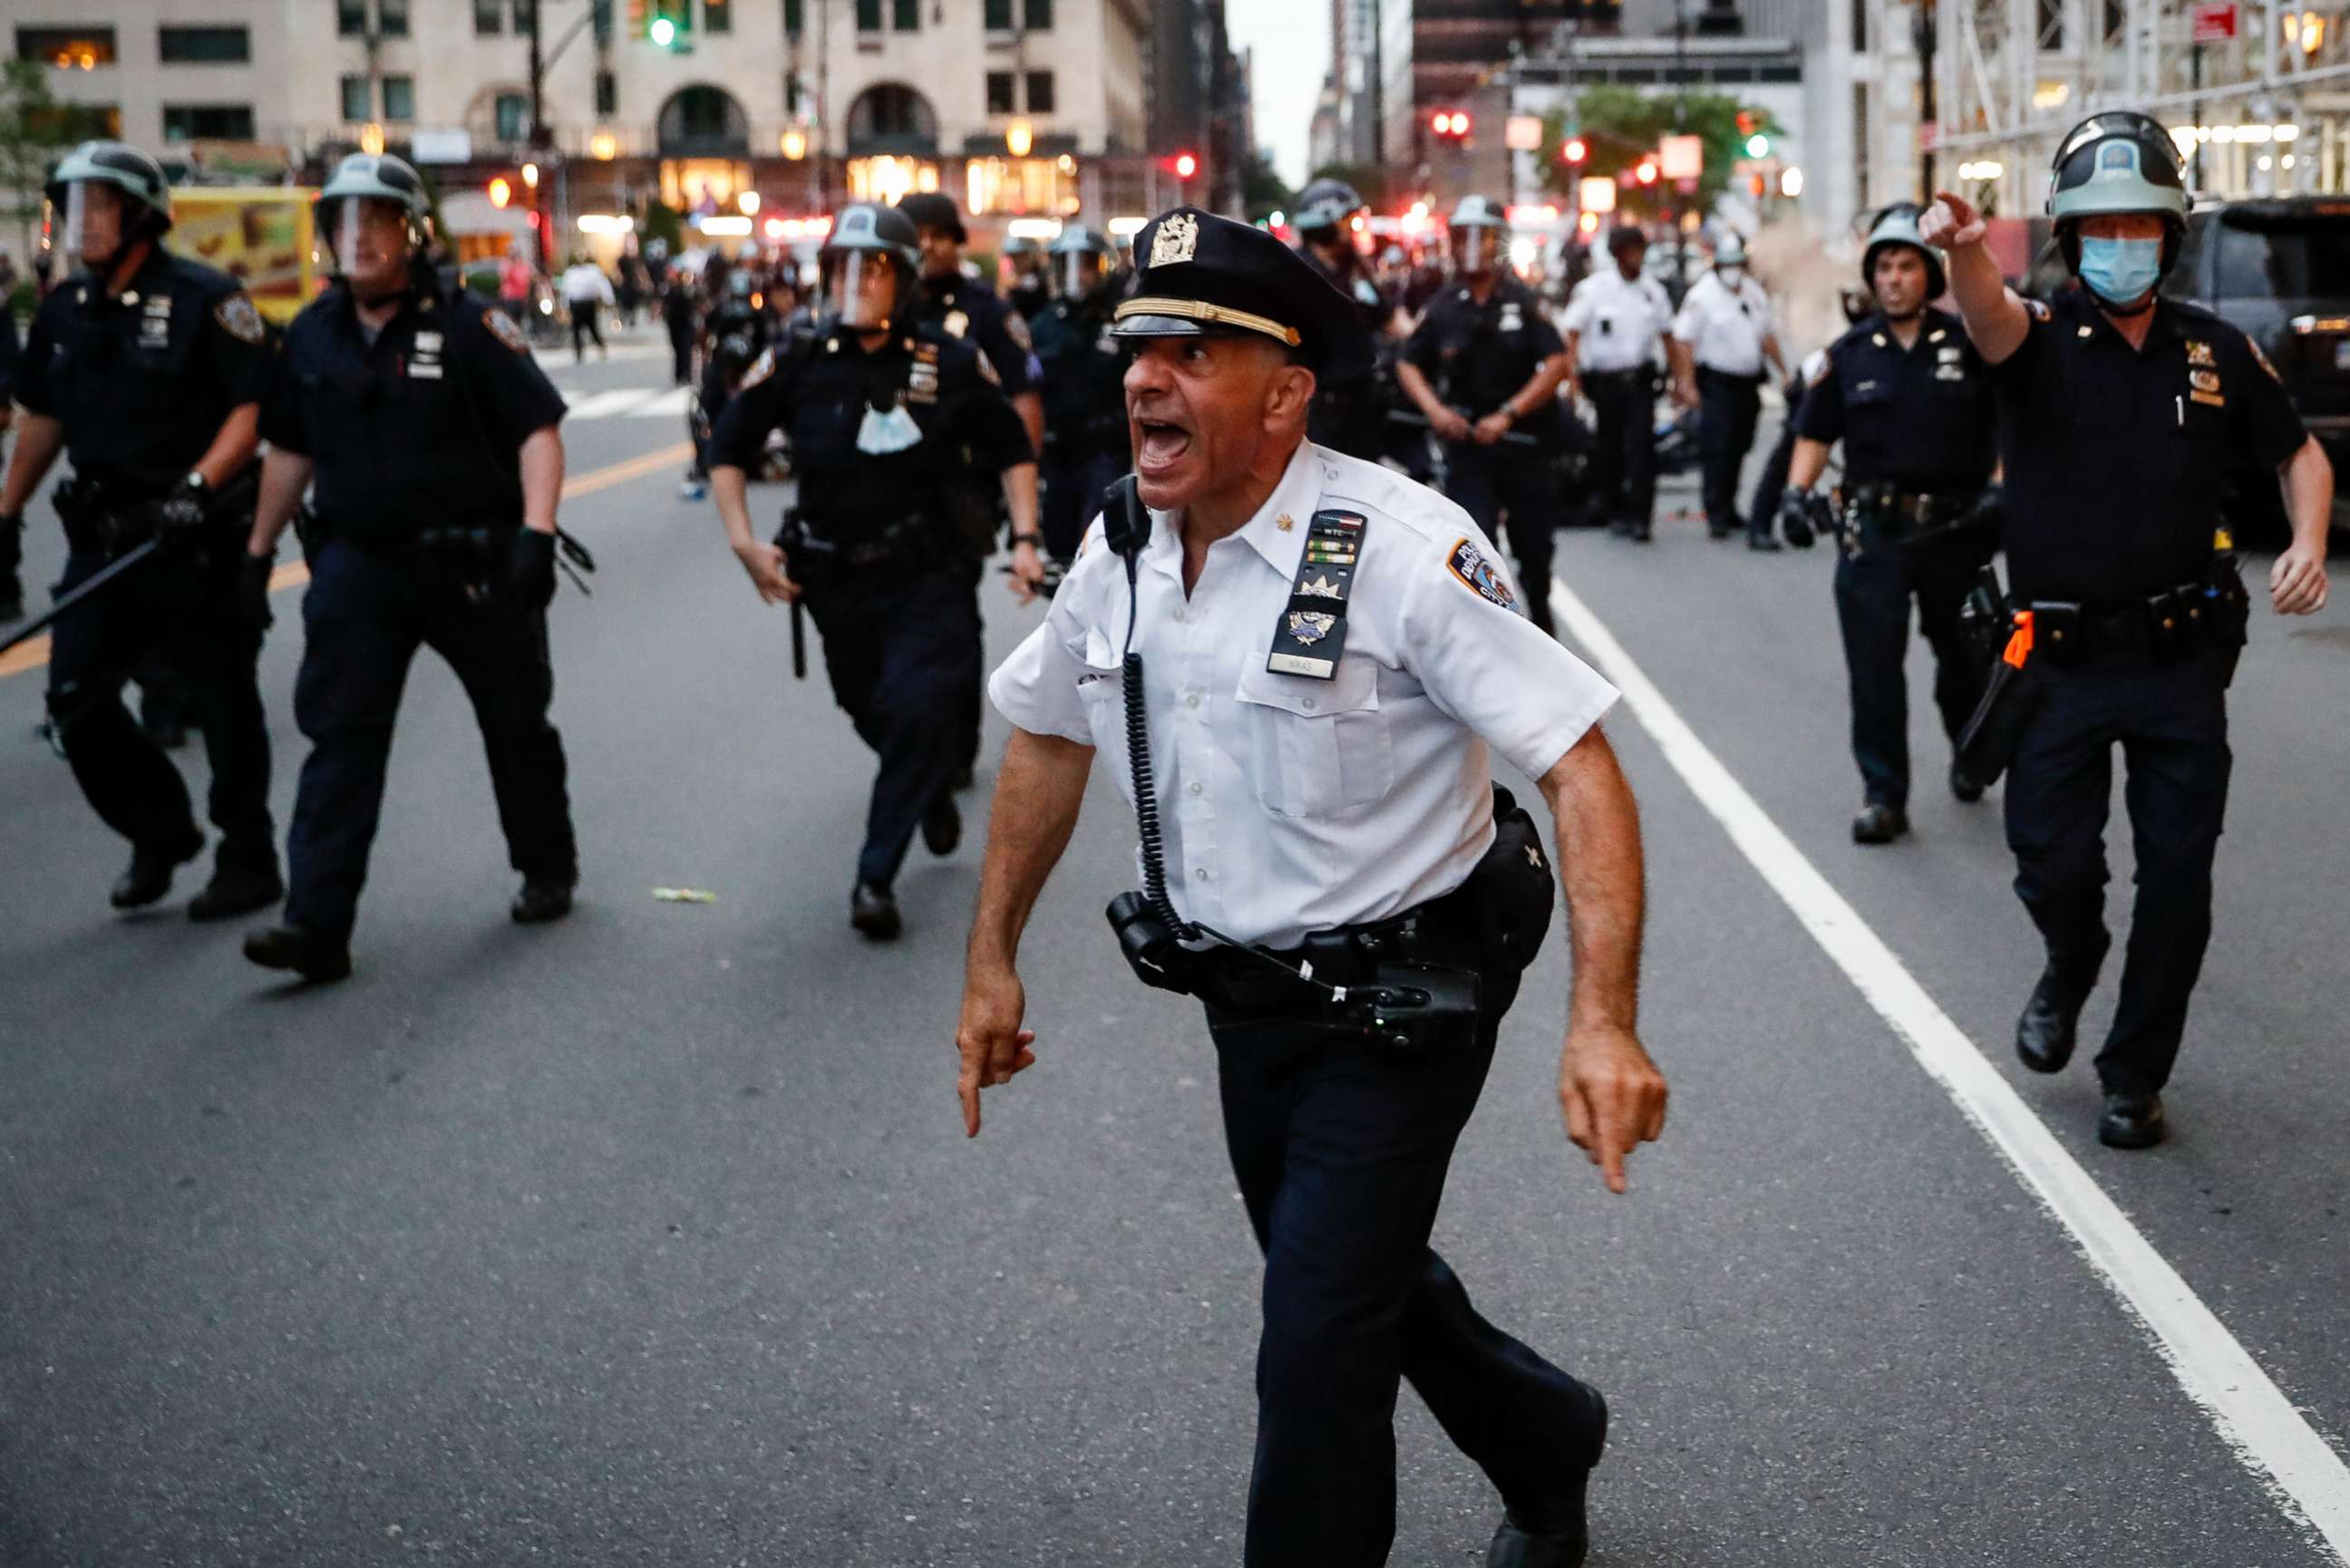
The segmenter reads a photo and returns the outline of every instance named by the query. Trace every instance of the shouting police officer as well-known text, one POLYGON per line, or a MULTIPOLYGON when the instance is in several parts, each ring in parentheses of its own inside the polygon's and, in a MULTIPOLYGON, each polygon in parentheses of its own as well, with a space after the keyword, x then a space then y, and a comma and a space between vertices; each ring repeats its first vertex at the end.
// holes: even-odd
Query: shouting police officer
POLYGON ((570 910, 577 867, 561 740, 547 717, 554 685, 545 611, 556 587, 556 514, 563 474, 562 400, 531 357, 519 327, 468 292, 446 290, 423 259, 428 200, 417 171, 396 157, 354 154, 339 163, 315 203, 316 231, 332 251, 338 281, 295 319, 271 383, 262 429, 270 444, 249 554, 265 565, 314 478, 319 532, 305 543, 313 577, 304 599, 305 649, 296 692, 296 722, 313 747, 300 777, 289 844, 290 890, 282 924, 248 936, 244 953, 254 963, 326 981, 349 973, 348 940, 377 826, 400 692, 417 648, 429 645, 452 667, 475 710, 512 865, 525 878, 510 915, 523 924, 556 919, 570 910))
POLYGON ((867 936, 888 940, 901 929, 892 885, 918 826, 933 854, 951 852, 962 830, 951 787, 964 745, 966 692, 977 680, 978 639, 971 565, 948 516, 962 445, 999 475, 1014 525, 1014 589, 1025 598, 1039 577, 1035 458, 991 365, 970 343, 920 327, 912 313, 919 287, 916 228, 903 212, 860 202, 840 212, 822 252, 827 311, 813 331, 794 331, 756 363, 712 433, 712 493, 733 548, 764 603, 805 603, 819 630, 835 697, 879 760, 851 897, 851 923, 867 936), (799 498, 775 544, 755 539, 747 504, 748 472, 757 467, 768 431, 789 429, 799 498))
POLYGON ((1586 1481, 1606 1438, 1601 1397, 1482 1319, 1429 1241, 1453 1146, 1481 1095, 1502 1020, 1549 922, 1557 890, 1535 825, 1489 778, 1492 751, 1537 780, 1555 818, 1575 957, 1575 991, 1557 1091, 1569 1131, 1621 1191, 1624 1156, 1661 1131, 1667 1091, 1634 1033, 1642 859, 1634 803, 1596 722, 1615 691, 1513 608, 1516 591, 1485 535, 1460 507, 1387 470, 1305 440, 1319 367, 1344 373, 1370 351, 1351 305, 1269 234, 1181 207, 1140 231, 1140 288, 1118 312, 1137 353, 1125 387, 1139 483, 1121 481, 1045 620, 994 675, 993 698, 1014 726, 999 780, 957 1037, 966 1132, 978 1134, 981 1094, 1034 1063, 1016 952, 1027 914, 1069 837, 1098 747, 1139 815, 1145 889, 1111 906, 1122 947, 1141 979, 1201 997, 1218 1054, 1226 1137, 1248 1216, 1265 1255, 1256 1450, 1244 1553, 1250 1567, 1371 1568, 1386 1560, 1395 1525, 1394 1403, 1408 1377, 1453 1439, 1496 1482, 1507 1509, 1488 1560, 1502 1568, 1568 1568, 1586 1552, 1586 1481))
POLYGON ((1647 240, 1638 226, 1619 224, 1608 231, 1607 248, 1615 265, 1596 270, 1576 285, 1562 319, 1571 386, 1594 405, 1596 428, 1591 472, 1592 504, 1617 535, 1643 542, 1651 539, 1657 462, 1654 403, 1666 366, 1679 364, 1680 349, 1667 335, 1673 310, 1662 285, 1644 275, 1647 240))
POLYGON ((1104 236, 1083 223, 1070 223, 1053 242, 1050 252, 1054 299, 1032 319, 1035 348, 1042 368, 1046 433, 1041 464, 1044 545, 1055 562, 1073 561, 1085 522, 1107 484, 1129 462, 1122 403, 1123 349, 1110 336, 1113 247, 1104 236))
POLYGON ((1525 614, 1544 631, 1553 629, 1548 597, 1559 500, 1549 451, 1560 434, 1556 390, 1568 368, 1564 345, 1533 293, 1507 268, 1507 226, 1501 208, 1487 197, 1464 196, 1449 220, 1457 285, 1434 297, 1408 343, 1398 367, 1398 381, 1445 444, 1446 491, 1490 536, 1497 535, 1504 514, 1508 541, 1518 561, 1525 614))
POLYGON ((134 846, 130 866, 111 892, 117 909, 150 906, 168 895, 175 868, 204 848, 181 775, 120 701, 124 680, 161 654, 185 680, 212 765, 209 815, 223 834, 212 882, 188 907, 195 919, 218 919, 267 906, 282 893, 268 805, 269 747, 255 666, 266 618, 266 567, 241 567, 259 401, 268 361, 263 322, 249 297, 223 273, 169 253, 161 243, 172 223, 166 179, 155 161, 120 141, 88 141, 67 154, 47 188, 63 250, 79 269, 53 291, 36 316, 14 394, 27 414, 0 497, 0 527, 8 530, 61 450, 75 468, 56 496, 70 549, 61 589, 69 591, 151 539, 155 554, 60 618, 53 634, 47 703, 58 739, 91 805, 134 846), (239 570, 255 594, 240 599, 239 570), (238 607, 259 598, 249 619, 238 607))
POLYGON ((1298 195, 1292 219, 1299 236, 1298 253, 1335 289, 1350 299, 1374 345, 1374 358, 1360 374, 1319 381, 1308 434, 1313 441, 1368 461, 1377 461, 1394 444, 1383 382, 1399 323, 1395 306, 1375 282, 1353 238, 1354 221, 1367 205, 1354 189, 1339 180, 1314 180, 1298 195))
MULTIPOLYGON (((1853 750, 1864 782, 1864 804, 1851 828, 1856 842, 1882 846, 1908 831, 1908 689, 1905 670, 1911 599, 1935 661, 1934 696, 1945 732, 1955 744, 1982 691, 1984 670, 1962 631, 1960 610, 1981 568, 1996 549, 1996 493, 1986 490, 1996 459, 1997 427, 1991 379, 1960 321, 1927 306, 1944 290, 1943 268, 1920 237, 1915 206, 1898 203, 1883 213, 1865 245, 1861 269, 1878 307, 1832 345, 1802 403, 1782 512, 1790 538, 1808 539, 1821 503, 1813 493, 1835 441, 1846 443, 1845 501, 1835 592, 1851 691, 1853 750)), ((1978 800, 1983 787, 1954 762, 1949 784, 1960 801, 1978 800)))
POLYGON ((2126 759, 2137 889, 2116 1014, 2095 1065, 2106 1095, 2098 1135, 2109 1146, 2144 1148, 2165 1136, 2161 1091, 2174 1064, 2210 930, 2211 872, 2230 774, 2225 698, 2244 639, 2249 603, 2219 524, 2223 472, 2234 462, 2277 473, 2294 535, 2269 575, 2275 612, 2308 615, 2323 607, 2333 472, 2265 358, 2239 327, 2158 291, 2184 239, 2189 205, 2177 144, 2160 122, 2130 111, 2088 117, 2058 146, 2047 205, 2064 261, 2081 285, 2042 306, 2011 293, 1982 242, 1986 225, 1963 199, 1942 194, 1921 224, 1925 238, 1947 250, 1953 296, 1997 382, 2008 505, 2005 537, 2013 600, 2032 615, 2027 668, 2040 670, 2042 692, 2012 760, 2004 805, 2018 891, 2045 941, 2048 964, 2018 1023, 2018 1054, 2036 1072, 2061 1070, 2106 950, 2104 838, 2116 742, 2126 759))

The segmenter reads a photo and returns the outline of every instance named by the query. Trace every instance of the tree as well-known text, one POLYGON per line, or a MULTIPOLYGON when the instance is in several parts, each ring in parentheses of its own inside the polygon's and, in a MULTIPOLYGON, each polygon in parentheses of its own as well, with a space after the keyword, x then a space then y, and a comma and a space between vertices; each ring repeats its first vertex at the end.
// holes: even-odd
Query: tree
POLYGON ((1278 177, 1263 151, 1251 153, 1243 170, 1242 180, 1243 202, 1245 214, 1252 222, 1262 220, 1277 211, 1284 212, 1294 204, 1295 192, 1278 177))
POLYGON ((1654 218, 1677 211, 1709 212, 1729 185, 1733 163, 1744 156, 1739 117, 1742 110, 1769 135, 1780 131, 1768 111, 1719 94, 1692 93, 1680 99, 1682 123, 1676 132, 1676 96, 1669 92, 1651 95, 1628 88, 1601 85, 1582 90, 1573 109, 1576 132, 1588 146, 1588 157, 1580 168, 1560 161, 1569 112, 1559 109, 1545 117, 1540 167, 1547 188, 1565 194, 1578 177, 1618 177, 1620 209, 1633 217, 1654 218), (1699 135, 1704 146, 1704 165, 1695 193, 1686 195, 1664 180, 1643 188, 1627 178, 1645 154, 1656 150, 1663 137, 1678 133, 1699 135))
POLYGON ((40 214, 47 175, 65 149, 78 141, 105 134, 102 112, 87 107, 58 104, 48 89, 46 66, 35 60, 12 59, 0 66, 0 220, 14 222, 25 252, 29 257, 34 223, 40 214))

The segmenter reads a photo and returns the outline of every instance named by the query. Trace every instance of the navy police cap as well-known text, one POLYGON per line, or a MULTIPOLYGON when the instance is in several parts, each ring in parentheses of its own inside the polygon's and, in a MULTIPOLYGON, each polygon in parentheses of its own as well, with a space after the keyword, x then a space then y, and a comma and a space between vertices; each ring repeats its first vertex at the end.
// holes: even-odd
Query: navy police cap
POLYGON ((1112 336, 1120 339, 1260 334, 1288 346, 1321 377, 1343 379, 1367 373, 1372 362, 1371 344, 1355 306, 1303 258, 1267 231, 1191 207, 1179 207, 1159 216, 1137 234, 1133 251, 1139 269, 1135 294, 1117 306, 1112 336))

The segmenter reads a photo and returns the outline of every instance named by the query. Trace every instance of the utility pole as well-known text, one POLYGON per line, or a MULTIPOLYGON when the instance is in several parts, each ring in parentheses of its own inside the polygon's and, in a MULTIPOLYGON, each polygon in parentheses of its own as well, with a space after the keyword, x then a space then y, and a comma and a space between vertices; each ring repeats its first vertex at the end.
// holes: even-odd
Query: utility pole
POLYGON ((1931 203, 1937 191, 1939 130, 1938 86, 1936 59, 1939 42, 1936 0, 1920 0, 1913 23, 1912 42, 1919 62, 1920 82, 1920 124, 1928 130, 1920 159, 1921 202, 1931 203))
MULTIPOLYGON (((1687 43, 1688 23, 1685 0, 1675 0, 1675 41, 1676 45, 1674 127, 1677 135, 1685 133, 1687 98, 1687 43)), ((1687 289, 1685 240, 1681 230, 1682 213, 1679 180, 1670 207, 1673 233, 1676 299, 1681 297, 1687 289)))

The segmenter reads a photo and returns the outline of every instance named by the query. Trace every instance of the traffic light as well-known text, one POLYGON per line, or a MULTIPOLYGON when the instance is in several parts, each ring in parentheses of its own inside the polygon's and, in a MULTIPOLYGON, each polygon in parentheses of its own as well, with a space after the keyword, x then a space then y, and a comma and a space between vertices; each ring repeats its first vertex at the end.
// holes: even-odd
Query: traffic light
POLYGON ((1440 109, 1431 115, 1430 124, 1431 132, 1440 139, 1460 140, 1467 138, 1472 128, 1471 117, 1464 110, 1440 109))
POLYGON ((650 13, 644 34, 647 39, 657 47, 681 54, 692 52, 692 0, 646 0, 650 13))
POLYGON ((650 0, 627 0, 627 36, 642 40, 648 36, 650 16, 650 0))
POLYGON ((1659 165, 1654 157, 1647 157, 1640 161, 1635 171, 1635 180, 1640 186, 1649 186, 1655 184, 1659 176, 1659 165))
POLYGON ((1572 166, 1579 167, 1586 163, 1589 153, 1588 143, 1580 135, 1567 138, 1562 145, 1560 156, 1561 161, 1572 166))
POLYGON ((1194 153, 1186 151, 1178 153, 1171 161, 1171 168, 1179 181, 1188 182, 1195 177, 1199 170, 1199 159, 1194 153))
POLYGON ((1748 158, 1759 160, 1768 156, 1770 150, 1770 138, 1759 131, 1748 137, 1743 146, 1748 158))

